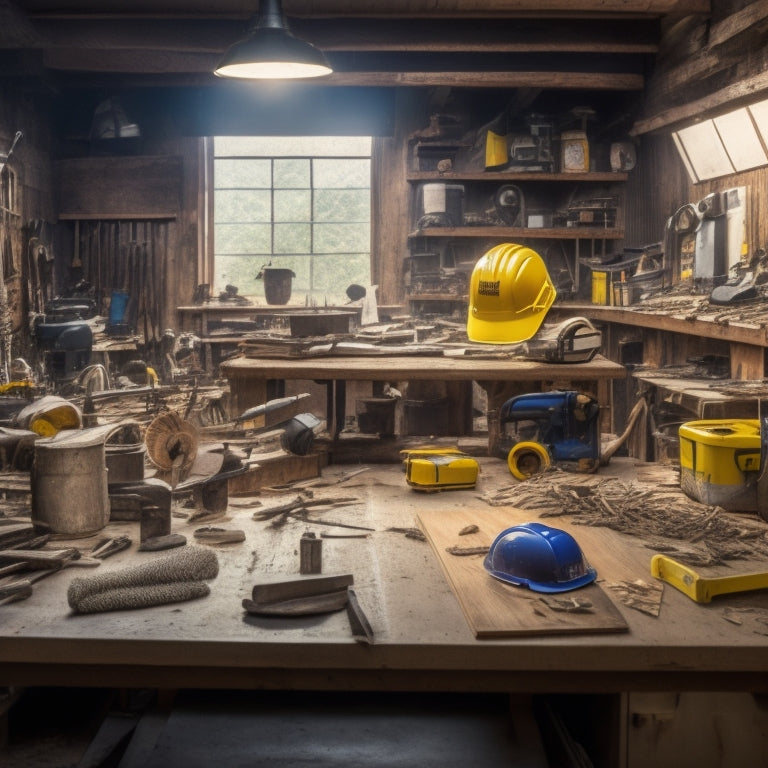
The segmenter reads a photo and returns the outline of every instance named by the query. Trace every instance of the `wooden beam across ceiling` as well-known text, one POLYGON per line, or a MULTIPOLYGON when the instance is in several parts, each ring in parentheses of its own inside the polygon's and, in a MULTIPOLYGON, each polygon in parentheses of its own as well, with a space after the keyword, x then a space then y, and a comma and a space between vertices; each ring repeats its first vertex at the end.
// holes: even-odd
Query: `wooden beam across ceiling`
MULTIPOLYGON (((417 20, 412 21, 341 19, 292 25, 294 33, 324 49, 336 72, 322 81, 321 85, 414 85, 499 88, 514 87, 550 87, 642 90, 648 61, 657 51, 658 24, 657 20, 544 22, 540 20, 499 21, 493 24, 477 19, 460 22, 417 20)), ((166 76, 176 85, 183 78, 191 85, 211 81, 212 71, 226 47, 244 31, 236 22, 185 20, 169 22, 133 18, 117 24, 106 20, 37 22, 45 68, 76 78, 166 76)))
MULTIPOLYGON (((502 52, 576 52, 652 54, 658 50, 659 26, 657 20, 552 20, 528 19, 506 20, 471 19, 459 22, 444 19, 384 20, 347 19, 296 20, 291 23, 291 32, 326 51, 451 52, 497 53, 502 52)), ((104 18, 44 20, 35 23, 41 46, 46 50, 65 49, 139 50, 146 49, 222 53, 233 42, 246 34, 246 25, 242 22, 190 19, 146 19, 128 18, 119 21, 104 18)))
MULTIPOLYGON (((707 17, 711 0, 444 0, 282 0, 293 33, 323 49, 334 67, 334 74, 318 83, 324 85, 465 87, 470 88, 560 88, 635 91, 643 89, 652 58, 658 54, 661 22, 690 15, 707 17)), ((258 7, 258 0, 109 0, 68 0, 0 0, 0 46, 0 50, 27 50, 39 52, 43 65, 62 87, 169 85, 208 85, 214 82, 211 72, 228 46, 246 34, 249 19, 258 7)))
MULTIPOLYGON (((441 0, 439 4, 432 0, 311 0, 283 0, 283 11, 290 17, 330 18, 334 17, 405 18, 464 18, 468 17, 507 18, 524 16, 622 18, 700 14, 710 14, 710 0, 441 0)), ((257 11, 258 0, 119 0, 110 0, 108 6, 101 0, 72 0, 64 5, 56 0, 15 0, 15 4, 34 17, 64 18, 74 16, 152 16, 242 18, 257 11)))

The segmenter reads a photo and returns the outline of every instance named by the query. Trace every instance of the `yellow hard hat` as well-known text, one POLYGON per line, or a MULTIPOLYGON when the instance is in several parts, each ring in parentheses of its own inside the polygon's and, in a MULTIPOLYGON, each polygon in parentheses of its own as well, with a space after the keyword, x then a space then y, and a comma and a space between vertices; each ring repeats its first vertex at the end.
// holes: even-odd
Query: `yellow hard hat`
POLYGON ((491 248, 476 264, 471 275, 467 333, 470 341, 500 344, 522 342, 534 337, 556 297, 556 291, 541 256, 528 247, 516 244, 504 243, 491 248))

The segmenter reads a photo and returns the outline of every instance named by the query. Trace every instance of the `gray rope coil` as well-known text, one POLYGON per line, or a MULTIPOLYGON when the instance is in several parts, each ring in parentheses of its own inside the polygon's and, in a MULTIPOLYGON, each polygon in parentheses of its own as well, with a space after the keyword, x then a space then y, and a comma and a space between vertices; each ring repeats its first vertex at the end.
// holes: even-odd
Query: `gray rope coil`
POLYGON ((209 587, 203 581, 215 578, 218 573, 218 561, 214 551, 201 547, 188 546, 149 562, 108 573, 85 577, 75 577, 69 585, 67 597, 70 607, 77 613, 90 613, 113 610, 132 609, 185 601, 209 595, 209 587))

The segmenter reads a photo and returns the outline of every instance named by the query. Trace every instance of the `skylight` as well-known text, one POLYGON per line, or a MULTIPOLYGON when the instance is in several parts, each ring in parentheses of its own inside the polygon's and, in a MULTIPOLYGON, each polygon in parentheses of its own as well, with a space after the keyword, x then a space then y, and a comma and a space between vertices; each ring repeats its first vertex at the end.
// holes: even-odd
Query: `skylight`
POLYGON ((756 104, 741 108, 715 118, 705 120, 673 133, 673 138, 691 179, 695 183, 768 165, 768 99, 756 104))

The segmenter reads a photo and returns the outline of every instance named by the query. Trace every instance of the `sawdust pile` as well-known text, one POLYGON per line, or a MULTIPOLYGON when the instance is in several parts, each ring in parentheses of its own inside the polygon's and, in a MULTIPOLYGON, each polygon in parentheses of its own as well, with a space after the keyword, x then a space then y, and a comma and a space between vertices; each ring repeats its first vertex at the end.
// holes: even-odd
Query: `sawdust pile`
POLYGON ((575 476, 558 469, 552 469, 480 498, 492 506, 513 506, 521 509, 538 511, 541 518, 570 516, 574 524, 607 527, 622 533, 642 538, 647 546, 655 551, 680 557, 690 566, 705 566, 721 564, 731 560, 768 557, 768 525, 755 515, 730 513, 719 507, 706 506, 684 496, 679 489, 653 484, 636 482, 626 483, 615 478, 600 478, 596 476, 575 476))

